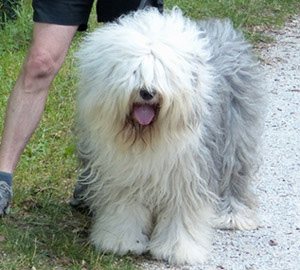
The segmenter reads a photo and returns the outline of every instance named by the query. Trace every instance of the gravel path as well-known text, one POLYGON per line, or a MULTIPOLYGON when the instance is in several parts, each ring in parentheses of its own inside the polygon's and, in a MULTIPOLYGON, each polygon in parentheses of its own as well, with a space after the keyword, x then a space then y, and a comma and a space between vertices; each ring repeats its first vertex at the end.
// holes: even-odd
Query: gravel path
POLYGON ((260 203, 259 214, 261 222, 261 227, 254 231, 245 232, 237 231, 216 231, 213 238, 213 250, 207 263, 201 266, 194 266, 174 267, 146 259, 140 262, 141 268, 146 270, 155 269, 207 270, 219 269, 232 270, 300 270, 300 15, 293 20, 287 22, 284 28, 270 33, 277 41, 260 49, 261 56, 264 60, 262 66, 266 73, 266 79, 269 92, 269 103, 265 134, 263 138, 263 151, 264 163, 260 170, 256 188, 260 203))

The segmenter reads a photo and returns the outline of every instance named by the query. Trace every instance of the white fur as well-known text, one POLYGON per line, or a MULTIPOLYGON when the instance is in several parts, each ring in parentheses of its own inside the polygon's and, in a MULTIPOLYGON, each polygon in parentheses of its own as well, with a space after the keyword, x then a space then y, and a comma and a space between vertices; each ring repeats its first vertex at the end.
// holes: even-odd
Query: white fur
POLYGON ((114 23, 107 24, 88 36, 79 53, 81 78, 78 99, 78 151, 84 165, 80 185, 87 185, 85 198, 95 216, 90 239, 99 250, 121 254, 129 251, 140 254, 149 250, 154 257, 176 264, 195 264, 203 262, 210 249, 210 223, 217 219, 224 228, 250 229, 255 227, 254 216, 244 215, 247 211, 252 213, 254 196, 249 187, 257 164, 256 147, 261 127, 262 93, 257 67, 249 46, 240 33, 235 31, 228 21, 193 22, 183 17, 177 8, 162 15, 154 9, 131 14, 114 23), (135 103, 145 103, 159 107, 151 125, 141 126, 135 119, 132 112, 135 103), (143 88, 156 91, 156 95, 149 102, 142 99, 138 91, 143 88), (219 209, 219 218, 213 219, 213 210, 219 209))

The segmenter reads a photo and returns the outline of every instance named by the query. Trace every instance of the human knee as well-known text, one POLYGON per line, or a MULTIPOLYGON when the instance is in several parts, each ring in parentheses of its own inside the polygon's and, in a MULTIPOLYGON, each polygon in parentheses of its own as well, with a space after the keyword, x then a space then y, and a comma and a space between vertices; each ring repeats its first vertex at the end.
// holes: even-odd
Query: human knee
POLYGON ((58 70, 58 66, 54 58, 48 51, 39 49, 30 53, 25 61, 23 69, 24 79, 24 89, 27 91, 32 91, 30 90, 37 87, 34 86, 40 86, 44 84, 46 85, 50 84, 58 70))

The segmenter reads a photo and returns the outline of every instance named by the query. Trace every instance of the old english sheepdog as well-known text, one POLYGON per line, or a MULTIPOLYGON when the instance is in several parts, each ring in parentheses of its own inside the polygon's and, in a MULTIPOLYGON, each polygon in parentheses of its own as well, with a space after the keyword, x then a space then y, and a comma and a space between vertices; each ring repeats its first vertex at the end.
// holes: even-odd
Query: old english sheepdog
POLYGON ((88 36, 78 53, 80 76, 77 111, 78 152, 84 166, 78 183, 84 190, 82 196, 92 211, 94 220, 91 230, 90 240, 100 251, 121 254, 129 252, 141 254, 149 251, 155 259, 167 261, 172 264, 197 264, 203 262, 209 250, 211 227, 246 230, 257 228, 255 210, 256 200, 250 185, 258 166, 257 147, 263 124, 264 94, 258 64, 242 34, 234 29, 228 20, 213 20, 196 22, 184 17, 179 8, 161 14, 155 9, 142 10, 122 17, 115 22, 104 25, 88 36))

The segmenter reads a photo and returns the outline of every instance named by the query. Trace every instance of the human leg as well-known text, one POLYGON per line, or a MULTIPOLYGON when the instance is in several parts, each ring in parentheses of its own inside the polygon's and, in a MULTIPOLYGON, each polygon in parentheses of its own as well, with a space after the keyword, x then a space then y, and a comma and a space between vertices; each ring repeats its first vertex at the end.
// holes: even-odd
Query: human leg
POLYGON ((63 63, 72 39, 77 29, 77 26, 63 26, 40 23, 35 23, 32 43, 20 74, 10 96, 7 108, 0 152, 0 171, 13 173, 22 152, 37 126, 40 120, 45 104, 50 84, 59 70, 63 63))
MULTIPOLYGON (((45 104, 50 85, 63 63, 72 39, 77 29, 77 26, 64 26, 41 23, 35 23, 33 35, 33 40, 20 74, 9 98, 0 148, 0 171, 5 172, 10 174, 5 174, 5 178, 11 178, 24 149, 36 128, 40 120, 45 104)), ((0 176, 0 181, 2 184, 0 190, 0 217, 8 206, 12 196, 10 185, 4 178, 0 176)))

